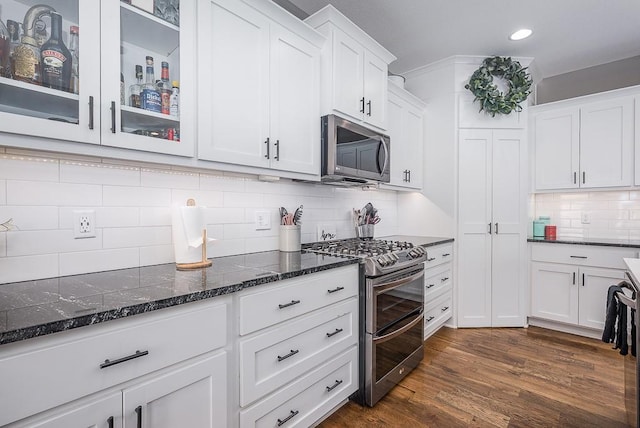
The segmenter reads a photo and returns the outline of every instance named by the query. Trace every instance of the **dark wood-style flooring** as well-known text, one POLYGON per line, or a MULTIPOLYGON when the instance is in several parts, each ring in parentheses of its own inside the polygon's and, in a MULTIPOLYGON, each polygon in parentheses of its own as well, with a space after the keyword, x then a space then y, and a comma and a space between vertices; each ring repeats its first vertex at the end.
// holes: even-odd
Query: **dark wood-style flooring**
POLYGON ((425 356, 421 364, 373 408, 368 408, 349 402, 321 424, 322 428, 345 427, 550 427, 610 428, 627 426, 624 404, 623 357, 609 344, 596 340, 534 327, 526 329, 507 328, 497 329, 442 329, 425 342, 425 356))

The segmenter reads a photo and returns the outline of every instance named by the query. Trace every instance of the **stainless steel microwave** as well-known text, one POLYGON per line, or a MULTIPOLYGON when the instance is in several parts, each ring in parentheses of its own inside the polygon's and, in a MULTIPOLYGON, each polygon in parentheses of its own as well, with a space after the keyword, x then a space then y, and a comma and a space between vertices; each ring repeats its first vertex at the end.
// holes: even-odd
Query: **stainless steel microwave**
POLYGON ((328 115, 321 118, 322 165, 321 176, 323 182, 349 185, 370 184, 379 182, 386 183, 390 181, 390 137, 334 115, 328 115))

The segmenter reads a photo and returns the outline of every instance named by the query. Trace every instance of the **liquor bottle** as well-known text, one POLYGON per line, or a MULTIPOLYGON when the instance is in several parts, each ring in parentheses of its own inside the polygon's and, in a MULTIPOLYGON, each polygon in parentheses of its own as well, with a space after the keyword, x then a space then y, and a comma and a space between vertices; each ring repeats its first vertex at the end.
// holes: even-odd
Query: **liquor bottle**
POLYGON ((143 73, 141 65, 136 65, 135 67, 136 83, 130 86, 130 106, 132 107, 141 108, 141 93, 143 85, 143 73))
POLYGON ((124 76, 122 72, 120 74, 120 103, 121 105, 125 105, 125 87, 124 76))
POLYGON ((71 53, 72 65, 70 91, 76 94, 80 93, 79 92, 79 26, 70 26, 70 36, 69 49, 71 53))
POLYGON ((156 88, 154 74, 154 61, 152 56, 146 56, 146 80, 141 92, 141 103, 143 109, 160 113, 162 108, 161 97, 156 88))
POLYGON ((14 54, 12 66, 12 75, 14 79, 32 84, 41 85, 42 81, 41 70, 41 60, 40 51, 35 38, 25 35, 21 39, 21 44, 14 49, 14 54))
POLYGON ((10 53, 10 44, 11 36, 6 26, 0 20, 0 76, 6 77, 10 74, 7 67, 10 67, 9 57, 10 53))
POLYGON ((158 91, 161 96, 161 113, 166 114, 170 114, 170 98, 172 93, 172 89, 169 80, 169 66, 168 62, 164 61, 161 64, 161 80, 157 86, 158 91))
POLYGON ((170 115, 175 117, 179 117, 179 82, 174 80, 172 83, 172 93, 170 97, 170 115))
POLYGON ((7 20, 7 27, 9 34, 9 53, 8 62, 5 63, 4 72, 5 77, 12 78, 12 70, 13 58, 15 50, 20 44, 20 25, 18 22, 11 20, 7 20))
POLYGON ((71 79, 71 67, 72 63, 71 54, 69 50, 62 41, 62 17, 59 13, 51 12, 51 35, 48 41, 42 45, 41 51, 42 69, 42 78, 43 86, 65 91, 69 91, 71 79))

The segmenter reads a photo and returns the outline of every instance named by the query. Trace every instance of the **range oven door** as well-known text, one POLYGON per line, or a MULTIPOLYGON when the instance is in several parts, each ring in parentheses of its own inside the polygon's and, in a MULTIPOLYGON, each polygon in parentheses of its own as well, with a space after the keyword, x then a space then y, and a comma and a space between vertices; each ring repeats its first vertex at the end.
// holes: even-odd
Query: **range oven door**
POLYGON ((367 280, 367 323, 365 345, 365 402, 371 407, 391 389, 422 360, 424 353, 424 299, 423 295, 424 285, 424 269, 422 265, 367 280))

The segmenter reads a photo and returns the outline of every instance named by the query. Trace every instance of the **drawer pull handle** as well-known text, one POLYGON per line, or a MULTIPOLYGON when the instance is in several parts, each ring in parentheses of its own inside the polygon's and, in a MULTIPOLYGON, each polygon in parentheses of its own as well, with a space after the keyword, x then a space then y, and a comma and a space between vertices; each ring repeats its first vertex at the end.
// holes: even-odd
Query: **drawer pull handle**
POLYGON ((277 422, 277 426, 281 426, 283 425, 294 417, 300 412, 291 410, 289 415, 285 418, 281 420, 282 419, 278 419, 277 422))
POLYGON ((299 350, 291 350, 290 353, 284 356, 277 356, 278 363, 288 358, 293 356, 298 353, 299 353, 299 350))
POLYGON ((442 279, 441 277, 441 282, 444 282, 448 280, 450 278, 448 277, 443 277, 442 279))
POLYGON ((135 411, 137 415, 137 428, 142 428, 142 408, 143 407, 139 406, 135 408, 135 411))
POLYGON ((289 303, 285 304, 279 304, 279 309, 281 309, 295 305, 300 303, 302 301, 298 300, 293 300, 289 303))
POLYGON ((341 329, 336 328, 334 332, 330 333, 326 333, 327 338, 328 337, 331 337, 343 331, 343 329, 339 328, 341 329))
POLYGON ((450 308, 447 306, 444 307, 440 310, 443 312, 444 312, 450 308))
POLYGON ((105 359, 104 363, 100 364, 100 369, 102 369, 118 364, 150 354, 149 353, 149 351, 141 351, 137 350, 134 354, 114 360, 105 359))
POLYGON ((108 427, 109 428, 114 428, 114 418, 115 417, 111 416, 107 419, 108 427))
POLYGON ((433 261, 436 259, 434 258, 427 258, 427 260, 428 262, 433 261))
POLYGON ((441 257, 445 257, 450 256, 450 253, 446 253, 441 255, 443 256, 441 257))
POLYGON ((339 286, 334 289, 330 289, 326 291, 329 293, 329 294, 343 290, 344 290, 344 287, 339 286))
POLYGON ((328 393, 337 387, 344 382, 341 380, 336 380, 334 385, 325 387, 328 393))
POLYGON ((585 259, 589 258, 586 256, 575 256, 571 255, 570 258, 585 259))
POLYGON ((430 317, 426 319, 426 321, 427 323, 431 321, 435 318, 434 316, 430 316, 430 317))
POLYGON ((426 286, 427 289, 431 288, 435 286, 435 284, 429 284, 426 286))

